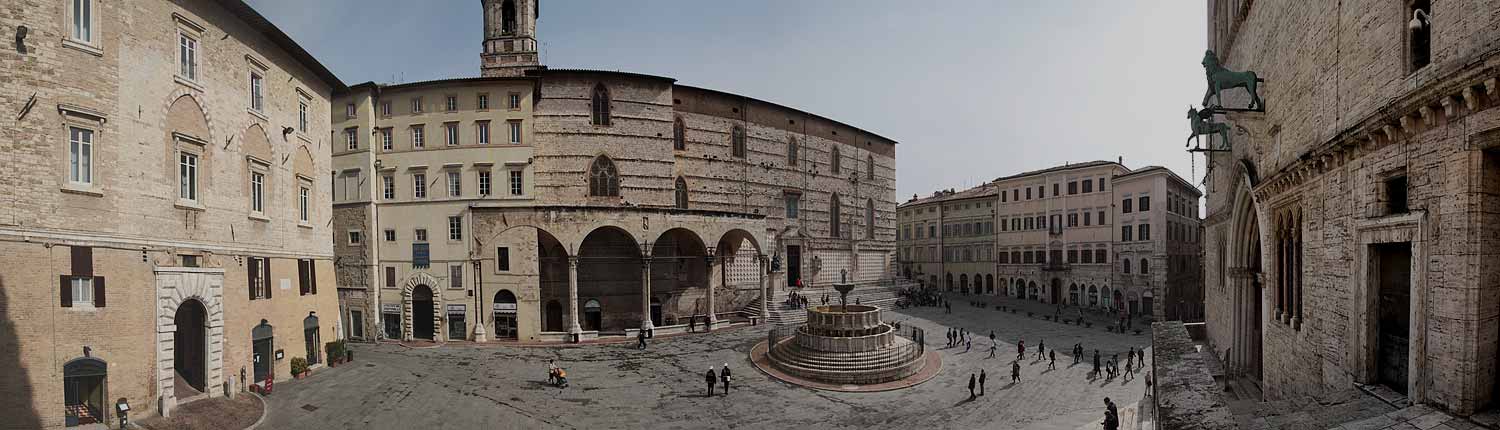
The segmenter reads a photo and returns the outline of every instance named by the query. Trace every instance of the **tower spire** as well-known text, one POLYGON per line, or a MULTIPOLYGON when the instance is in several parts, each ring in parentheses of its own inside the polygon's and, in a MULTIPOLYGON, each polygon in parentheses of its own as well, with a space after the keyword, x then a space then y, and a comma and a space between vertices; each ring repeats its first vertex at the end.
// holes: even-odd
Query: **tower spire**
POLYGON ((528 70, 540 67, 536 34, 536 24, 539 8, 538 4, 540 0, 481 0, 484 16, 484 33, 483 52, 481 56, 482 76, 521 76, 528 70))

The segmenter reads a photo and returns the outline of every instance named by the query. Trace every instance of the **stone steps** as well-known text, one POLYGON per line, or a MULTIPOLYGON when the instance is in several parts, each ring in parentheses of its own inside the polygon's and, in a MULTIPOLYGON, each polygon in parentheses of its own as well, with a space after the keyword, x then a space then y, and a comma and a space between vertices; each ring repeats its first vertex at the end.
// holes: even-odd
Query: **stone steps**
POLYGON ((807 369, 830 371, 858 371, 887 369, 905 364, 915 358, 905 357, 897 354, 907 350, 900 348, 911 343, 903 341, 896 343, 892 349, 855 353, 828 353, 803 349, 793 346, 794 340, 789 339, 771 352, 780 362, 792 364, 807 369))

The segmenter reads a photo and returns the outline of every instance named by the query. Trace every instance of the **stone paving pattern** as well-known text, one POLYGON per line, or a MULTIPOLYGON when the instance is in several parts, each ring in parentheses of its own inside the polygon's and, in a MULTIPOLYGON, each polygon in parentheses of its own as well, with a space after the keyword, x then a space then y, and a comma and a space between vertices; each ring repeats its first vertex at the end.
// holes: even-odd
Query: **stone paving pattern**
POLYGON ((642 352, 629 343, 550 348, 521 348, 495 345, 453 344, 433 349, 412 349, 390 344, 353 346, 358 361, 319 372, 309 379, 281 384, 268 400, 272 413, 262 428, 295 429, 360 428, 773 428, 1010 428, 1063 429, 1098 428, 1106 395, 1122 407, 1122 421, 1134 423, 1132 406, 1144 396, 1142 378, 1090 379, 1088 363, 1073 364, 1067 352, 1078 341, 1106 356, 1149 343, 1148 336, 1107 333, 1099 324, 1087 329, 1005 312, 975 308, 957 299, 951 315, 935 307, 888 311, 888 320, 919 325, 928 331, 929 344, 943 355, 943 370, 933 380, 909 389, 875 393, 842 393, 814 390, 780 382, 756 370, 747 360, 748 349, 765 338, 765 325, 711 334, 658 339, 642 352), (703 372, 728 362, 734 373, 734 388, 728 396, 704 398, 703 372), (961 324, 975 332, 973 350, 946 347, 943 324, 961 324), (546 386, 546 360, 555 359, 568 370, 571 387, 563 389, 546 386), (1016 340, 1024 336, 1028 348, 1020 383, 1007 383, 1016 340), (1060 347, 1057 370, 1047 371, 1045 362, 1035 360, 1035 342, 1044 339, 1050 347, 1060 347), (969 399, 968 377, 982 368, 989 375, 985 396, 969 399), (991 328, 999 339, 997 357, 988 359, 991 328))

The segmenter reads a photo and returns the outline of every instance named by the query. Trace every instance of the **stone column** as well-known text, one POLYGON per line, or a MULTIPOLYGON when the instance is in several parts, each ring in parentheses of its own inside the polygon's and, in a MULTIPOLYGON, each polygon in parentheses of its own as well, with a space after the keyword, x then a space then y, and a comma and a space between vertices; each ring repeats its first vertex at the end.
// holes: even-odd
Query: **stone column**
POLYGON ((642 320, 641 329, 650 332, 654 327, 651 312, 651 271, 652 257, 644 256, 642 262, 642 320))
POLYGON ((706 259, 709 271, 709 278, 707 284, 708 289, 707 294, 707 316, 705 322, 705 329, 711 332, 716 321, 715 308, 715 291, 719 286, 721 281, 722 265, 721 261, 713 255, 707 255, 706 259))
POLYGON ((566 322, 566 329, 570 336, 570 340, 575 343, 580 341, 582 331, 579 324, 578 313, 578 270, 579 256, 568 256, 569 268, 569 280, 567 301, 568 311, 568 319, 566 322))

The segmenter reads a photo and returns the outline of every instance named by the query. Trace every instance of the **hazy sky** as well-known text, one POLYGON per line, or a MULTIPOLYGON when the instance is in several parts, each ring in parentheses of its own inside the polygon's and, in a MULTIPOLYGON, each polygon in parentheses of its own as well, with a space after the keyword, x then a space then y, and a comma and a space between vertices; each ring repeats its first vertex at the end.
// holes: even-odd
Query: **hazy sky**
MULTIPOLYGON (((757 1, 615 0, 543 0, 538 26, 542 63, 551 67, 616 70, 674 77, 681 83, 735 93, 791 106, 853 125, 897 140, 898 202, 941 188, 965 188, 1002 176, 1063 163, 1122 157, 1129 168, 1163 164, 1196 185, 1203 174, 1203 159, 1197 159, 1197 178, 1189 178, 1190 156, 1182 150, 1187 133, 1186 108, 1200 101, 1204 86, 1200 62, 1205 46, 1205 2, 1184 0, 1123 1, 895 0, 761 0, 757 1)), ((250 4, 284 30, 346 82, 403 82, 478 75, 482 25, 479 0, 249 0, 250 4)))

